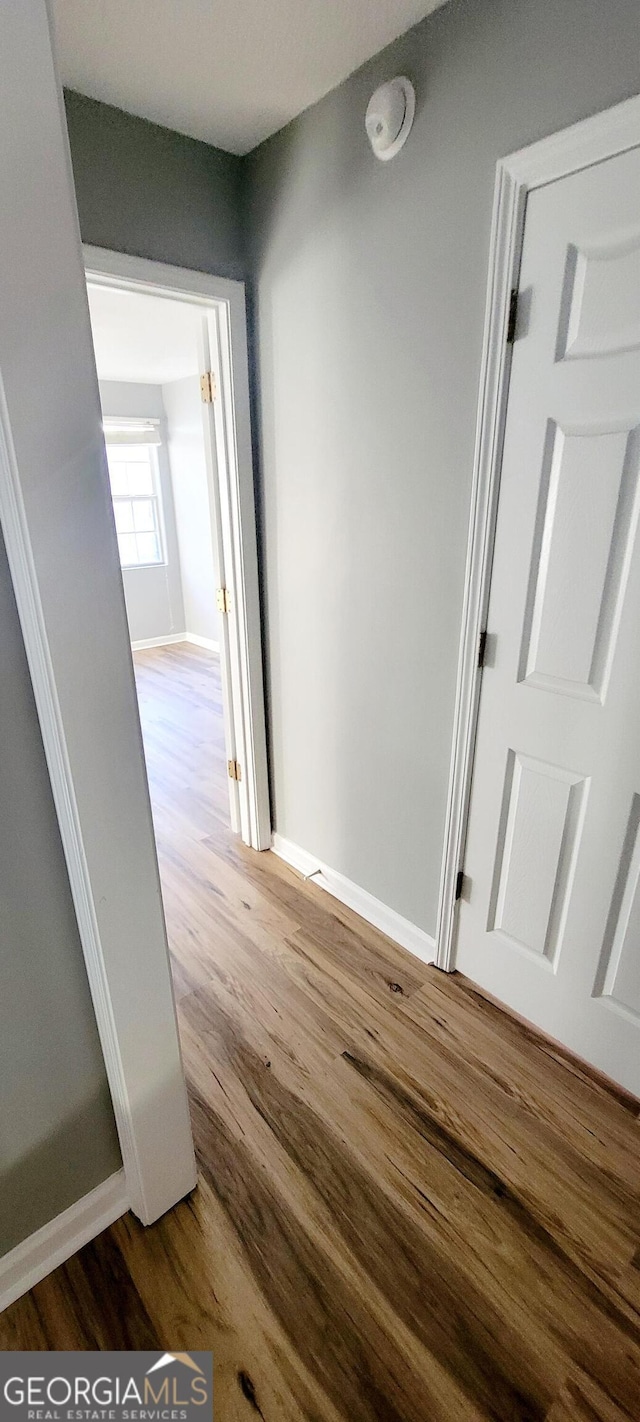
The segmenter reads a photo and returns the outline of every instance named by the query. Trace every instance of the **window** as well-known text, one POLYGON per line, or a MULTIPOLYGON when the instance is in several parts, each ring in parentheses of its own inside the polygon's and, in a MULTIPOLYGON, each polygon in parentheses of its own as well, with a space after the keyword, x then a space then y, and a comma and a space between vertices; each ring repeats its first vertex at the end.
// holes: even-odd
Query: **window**
POLYGON ((110 444, 107 431, 107 454, 116 528, 122 569, 164 563, 164 556, 156 445, 140 442, 129 445, 120 443, 110 444))

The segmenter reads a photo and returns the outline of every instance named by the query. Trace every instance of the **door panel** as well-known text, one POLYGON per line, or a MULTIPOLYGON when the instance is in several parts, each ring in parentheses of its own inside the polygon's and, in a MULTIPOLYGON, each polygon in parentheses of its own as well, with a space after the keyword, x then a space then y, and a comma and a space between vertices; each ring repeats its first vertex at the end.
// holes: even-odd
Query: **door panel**
POLYGON ((640 150, 635 149, 532 192, 527 205, 520 282, 528 297, 529 327, 513 347, 488 622, 496 657, 483 674, 465 861, 466 892, 459 911, 457 966, 516 1010, 640 1095, 640 679, 638 655, 640 620, 640 150))
POLYGON ((554 961, 559 947, 562 924, 570 886, 571 868, 575 858, 576 840, 587 781, 583 777, 514 752, 508 751, 503 814, 504 834, 499 831, 494 878, 494 902, 489 913, 489 927, 535 953, 554 961))
POLYGON ((628 568, 626 554, 635 529, 639 444, 637 430, 565 430, 550 421, 541 482, 541 505, 531 564, 532 584, 531 613, 525 617, 521 679, 541 688, 601 701, 612 656, 618 609, 624 592, 623 576, 628 568))
POLYGON ((606 931, 601 970, 603 978, 602 995, 640 1015, 640 953, 638 949, 640 942, 640 795, 634 794, 628 829, 608 926, 606 931))
POLYGON ((567 248, 566 319, 560 326, 566 333, 558 346, 558 358, 575 358, 601 355, 635 349, 640 346, 640 233, 636 228, 625 237, 613 238, 596 249, 579 249, 570 243, 567 248))

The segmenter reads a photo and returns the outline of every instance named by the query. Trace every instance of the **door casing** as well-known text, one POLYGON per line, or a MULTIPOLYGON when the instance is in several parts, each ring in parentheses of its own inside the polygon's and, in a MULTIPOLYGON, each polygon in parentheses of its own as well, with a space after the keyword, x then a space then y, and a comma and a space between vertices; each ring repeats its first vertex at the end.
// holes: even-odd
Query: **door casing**
MULTIPOLYGON (((0 207, 0 469, 0 518, 88 980, 120 1144, 126 1188, 110 1194, 109 1210, 127 1205, 148 1225, 195 1187, 196 1168, 171 976, 115 533, 100 424, 100 408, 62 91, 56 71, 47 5, 41 0, 25 0, 18 6, 0 6, 0 122, 5 140, 0 148, 0 179, 6 200, 0 207)), ((104 1218, 104 1197, 87 1207, 83 1228, 104 1218)), ((56 1236, 58 1252, 71 1238, 64 1219, 56 1236)), ((44 1251, 36 1240, 36 1266, 44 1272, 44 1251)), ((74 1031, 74 1023, 64 1021, 61 1030, 74 1031)))
POLYGON ((535 143, 498 161, 496 172, 471 501, 449 783, 436 935, 436 964, 447 973, 455 970, 456 898, 458 875, 464 868, 464 853, 469 809, 481 681, 478 652, 487 617, 512 348, 507 338, 512 291, 517 291, 528 192, 640 145, 640 95, 535 143))

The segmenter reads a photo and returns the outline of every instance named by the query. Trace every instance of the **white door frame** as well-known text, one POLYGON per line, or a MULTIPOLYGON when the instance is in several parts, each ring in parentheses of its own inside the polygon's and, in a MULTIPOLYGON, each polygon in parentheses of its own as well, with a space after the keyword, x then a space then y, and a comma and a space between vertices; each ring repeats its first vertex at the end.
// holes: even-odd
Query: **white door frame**
POLYGON ((436 935, 436 964, 445 971, 455 970, 456 896, 458 873, 462 871, 471 788, 481 677, 478 660, 481 633, 486 628, 505 421, 511 361, 511 346, 507 340, 511 294, 517 290, 528 192, 640 145, 640 97, 635 97, 498 161, 496 174, 474 462, 461 637, 459 652, 454 727, 436 935))
POLYGON ((231 825, 254 850, 271 848, 271 825, 266 743, 258 564, 250 414, 245 290, 244 283, 95 247, 83 245, 86 276, 94 284, 186 300, 215 315, 214 323, 201 348, 201 359, 216 379, 216 397, 212 404, 203 404, 203 424, 214 538, 221 584, 230 596, 230 614, 222 614, 221 660, 225 714, 227 760, 241 766, 241 780, 231 780, 231 825))
POLYGON ((195 1187, 196 1170, 131 660, 128 651, 124 599, 108 482, 76 205, 62 94, 55 69, 46 0, 25 0, 18 6, 0 6, 0 184, 5 198, 0 215, 0 517, 87 974, 121 1148, 126 1188, 110 1195, 109 1210, 127 1204, 148 1225, 195 1187))

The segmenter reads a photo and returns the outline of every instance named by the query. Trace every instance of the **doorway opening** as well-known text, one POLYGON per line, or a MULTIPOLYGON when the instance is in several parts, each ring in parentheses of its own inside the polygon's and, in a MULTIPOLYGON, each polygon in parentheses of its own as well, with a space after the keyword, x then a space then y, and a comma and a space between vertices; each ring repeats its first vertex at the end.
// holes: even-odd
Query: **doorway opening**
POLYGON ((184 865, 204 838, 221 845, 236 836, 252 849, 267 849, 271 843, 262 680, 256 539, 249 424, 244 291, 241 283, 223 281, 93 249, 84 249, 87 289, 101 401, 111 497, 165 900, 177 897, 169 917, 179 936, 180 890, 170 871, 177 858, 184 865))

